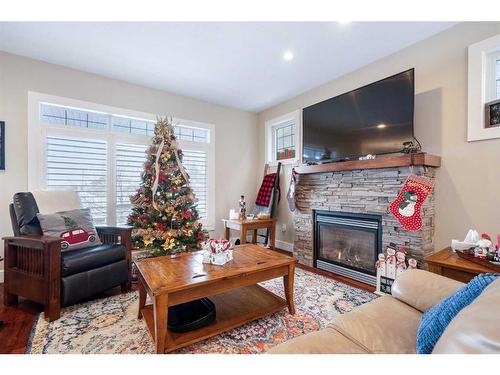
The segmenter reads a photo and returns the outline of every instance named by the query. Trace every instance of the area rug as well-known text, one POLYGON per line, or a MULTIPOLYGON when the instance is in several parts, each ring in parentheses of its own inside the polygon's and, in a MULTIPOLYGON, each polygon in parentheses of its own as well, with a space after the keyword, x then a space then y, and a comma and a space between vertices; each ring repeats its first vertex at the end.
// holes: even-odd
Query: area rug
MULTIPOLYGON (((324 328, 336 315, 348 312, 355 307, 368 302, 377 297, 374 294, 355 288, 318 274, 296 269, 295 282, 295 299, 296 313, 293 317, 286 309, 198 343, 178 350, 174 353, 244 353, 248 354, 265 352, 274 346, 298 336, 324 328)), ((132 292, 85 303, 63 309, 60 320, 50 323, 46 322, 42 313, 35 320, 26 352, 34 354, 57 353, 128 353, 135 354, 155 352, 153 342, 143 321, 137 319, 138 292, 132 292)), ((260 284, 284 298, 282 278, 278 278, 260 284)))

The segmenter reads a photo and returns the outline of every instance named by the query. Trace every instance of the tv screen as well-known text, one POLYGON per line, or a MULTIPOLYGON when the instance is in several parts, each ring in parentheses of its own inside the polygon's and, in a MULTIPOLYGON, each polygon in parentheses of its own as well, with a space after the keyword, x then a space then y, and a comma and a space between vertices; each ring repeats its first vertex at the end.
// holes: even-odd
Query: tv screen
POLYGON ((403 149, 403 142, 413 140, 414 93, 414 68, 381 80, 303 109, 303 163, 320 163, 352 159, 370 154, 377 155, 398 152, 403 149))

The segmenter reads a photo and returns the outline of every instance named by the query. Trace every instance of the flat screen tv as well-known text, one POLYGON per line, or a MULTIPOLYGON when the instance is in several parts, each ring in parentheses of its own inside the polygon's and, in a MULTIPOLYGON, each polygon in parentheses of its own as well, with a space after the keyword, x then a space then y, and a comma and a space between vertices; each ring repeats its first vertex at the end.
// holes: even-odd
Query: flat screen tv
POLYGON ((377 155, 399 152, 403 149, 403 143, 413 140, 414 94, 414 68, 313 105, 303 109, 303 163, 321 163, 353 159, 370 154, 377 155))

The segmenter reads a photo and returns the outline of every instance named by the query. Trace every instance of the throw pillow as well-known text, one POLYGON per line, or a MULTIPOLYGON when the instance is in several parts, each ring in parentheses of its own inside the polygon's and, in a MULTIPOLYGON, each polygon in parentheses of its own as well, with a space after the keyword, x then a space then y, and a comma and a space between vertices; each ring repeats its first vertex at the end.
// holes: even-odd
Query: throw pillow
POLYGON ((51 214, 36 214, 44 235, 61 238, 61 250, 71 250, 94 246, 101 243, 96 230, 94 226, 91 214, 90 209, 75 209, 77 210, 64 211, 51 214))
POLYGON ((417 334, 417 354, 430 354, 433 350, 437 342, 449 324, 458 313, 464 308, 473 302, 489 284, 495 280, 500 274, 489 273, 485 274, 480 274, 463 287, 450 296, 446 298, 423 314, 417 334))

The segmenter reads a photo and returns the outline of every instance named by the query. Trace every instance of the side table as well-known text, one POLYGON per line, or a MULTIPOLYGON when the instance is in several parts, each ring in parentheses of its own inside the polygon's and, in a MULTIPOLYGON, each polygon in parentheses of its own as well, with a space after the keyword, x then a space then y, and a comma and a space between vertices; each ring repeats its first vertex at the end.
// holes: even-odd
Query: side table
MULTIPOLYGON (((3 325, 3 321, 1 319, 0 321, 0 327, 4 326, 3 325)), ((3 260, 3 257, 0 256, 0 262, 4 261, 3 260)))
POLYGON ((252 243, 256 243, 257 239, 257 229, 269 229, 269 240, 270 248, 274 250, 275 248, 276 226, 276 219, 274 218, 261 220, 260 219, 244 220, 233 220, 223 219, 225 230, 225 239, 228 240, 230 239, 230 229, 235 230, 239 232, 240 238, 240 243, 243 244, 247 242, 246 239, 247 231, 253 231, 252 238, 252 243))
POLYGON ((455 252, 449 247, 446 248, 427 257, 423 260, 429 265, 429 271, 452 279, 466 283, 481 273, 495 272, 490 269, 481 265, 468 261, 457 256, 455 252))

